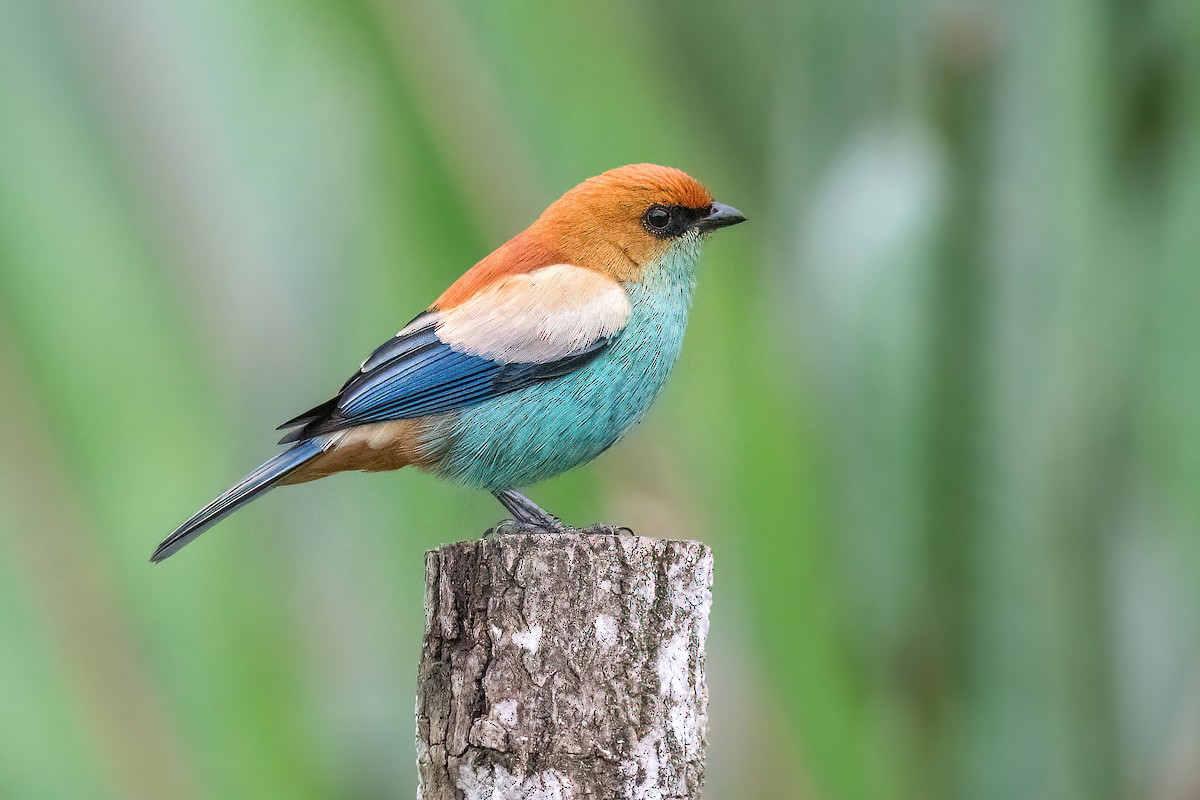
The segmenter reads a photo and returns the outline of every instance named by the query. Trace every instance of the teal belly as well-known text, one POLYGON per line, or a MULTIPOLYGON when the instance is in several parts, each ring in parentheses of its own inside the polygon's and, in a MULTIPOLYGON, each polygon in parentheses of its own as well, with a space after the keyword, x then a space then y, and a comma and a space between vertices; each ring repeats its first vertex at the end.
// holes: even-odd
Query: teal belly
POLYGON ((447 447, 437 469, 445 477, 488 490, 526 486, 557 475, 593 459, 610 447, 643 416, 663 385, 681 347, 691 293, 690 274, 664 287, 646 284, 629 290, 633 312, 629 323, 598 358, 572 374, 512 392, 458 412, 437 435, 447 447))

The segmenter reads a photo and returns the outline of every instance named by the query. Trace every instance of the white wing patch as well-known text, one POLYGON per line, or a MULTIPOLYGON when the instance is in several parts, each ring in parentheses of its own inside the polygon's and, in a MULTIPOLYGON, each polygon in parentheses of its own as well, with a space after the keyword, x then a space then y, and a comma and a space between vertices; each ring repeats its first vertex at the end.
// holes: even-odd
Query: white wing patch
POLYGON ((486 357, 501 363, 544 363, 554 361, 584 350, 599 339, 610 337, 624 328, 631 312, 628 296, 620 283, 598 272, 568 264, 558 264, 504 278, 466 302, 439 315, 437 337, 456 350, 486 357))

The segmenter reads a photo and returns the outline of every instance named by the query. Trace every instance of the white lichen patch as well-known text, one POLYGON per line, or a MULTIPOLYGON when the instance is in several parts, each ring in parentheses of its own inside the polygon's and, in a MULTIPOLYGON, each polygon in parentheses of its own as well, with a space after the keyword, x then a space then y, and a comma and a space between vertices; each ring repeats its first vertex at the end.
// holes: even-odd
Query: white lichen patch
POLYGON ((667 643, 660 648, 655 663, 655 668, 659 681, 659 694, 671 703, 682 702, 690 695, 688 664, 688 640, 683 634, 676 634, 669 639, 667 643))
POLYGON ((654 602, 655 596, 655 582, 651 577, 644 575, 638 575, 632 582, 632 594, 648 606, 654 602))
POLYGON ((458 773, 457 787, 463 794, 463 800, 573 800, 578 797, 573 780, 554 769, 539 772, 524 778, 511 773, 502 766, 496 765, 491 768, 464 766, 458 773))
POLYGON ((611 615, 601 613, 597 615, 594 621, 596 636, 598 642, 600 646, 601 650, 609 650, 617 643, 618 633, 618 629, 617 620, 611 615))
POLYGON ((637 742, 632 749, 632 758, 623 760, 620 766, 621 773, 625 779, 624 794, 625 800, 663 800, 664 793, 660 785, 661 755, 659 751, 660 734, 651 733, 637 742))
POLYGON ((697 698, 688 666, 689 662, 688 637, 680 633, 673 636, 659 650, 655 663, 655 669, 659 682, 659 692, 664 701, 667 720, 672 732, 688 753, 699 747, 697 698))
POLYGON ((685 562, 675 562, 668 567, 667 577, 672 604, 677 611, 690 616, 696 608, 708 608, 711 604, 711 588, 713 580, 713 563, 710 553, 691 566, 685 562))
POLYGON ((505 700, 497 703, 491 708, 491 716, 507 728, 512 729, 517 725, 518 719, 518 704, 516 700, 505 700))
POLYGON ((537 653, 542 635, 543 630, 541 625, 533 625, 527 630, 514 633, 511 637, 513 643, 533 654, 537 653))

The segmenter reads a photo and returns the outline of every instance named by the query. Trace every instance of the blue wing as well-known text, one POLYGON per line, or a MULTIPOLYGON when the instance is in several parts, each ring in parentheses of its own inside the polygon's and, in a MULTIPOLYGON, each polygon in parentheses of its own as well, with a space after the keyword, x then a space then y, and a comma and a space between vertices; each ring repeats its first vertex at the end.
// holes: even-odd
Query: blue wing
POLYGON ((493 397, 572 372, 598 356, 608 344, 609 338, 598 338, 587 346, 553 361, 536 363, 503 363, 457 350, 441 341, 436 334, 436 315, 426 314, 417 318, 395 337, 379 347, 364 361, 361 370, 350 378, 336 397, 281 425, 280 429, 296 427, 279 441, 286 443, 363 424, 418 417, 447 412, 477 404, 493 397))

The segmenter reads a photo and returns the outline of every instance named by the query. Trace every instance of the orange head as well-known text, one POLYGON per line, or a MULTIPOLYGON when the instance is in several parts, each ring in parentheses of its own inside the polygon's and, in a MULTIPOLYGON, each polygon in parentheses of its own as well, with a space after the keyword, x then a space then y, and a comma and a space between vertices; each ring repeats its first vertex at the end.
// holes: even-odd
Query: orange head
POLYGON ((714 202, 710 193, 702 184, 678 169, 651 164, 635 164, 612 169, 575 186, 548 207, 531 226, 482 260, 435 303, 435 307, 448 308, 464 300, 482 287, 507 274, 526 272, 553 264, 570 264, 599 271, 620 282, 639 281, 645 268, 680 243, 694 244, 701 234, 744 221, 745 217, 733 208, 714 202))
POLYGON ((645 266, 661 256, 682 239, 694 239, 704 232, 743 221, 742 215, 729 207, 714 203, 710 192, 696 180, 678 169, 651 164, 634 164, 613 169, 587 180, 570 190, 548 208, 526 233, 552 245, 566 262, 602 271, 618 280, 637 280, 645 266))

